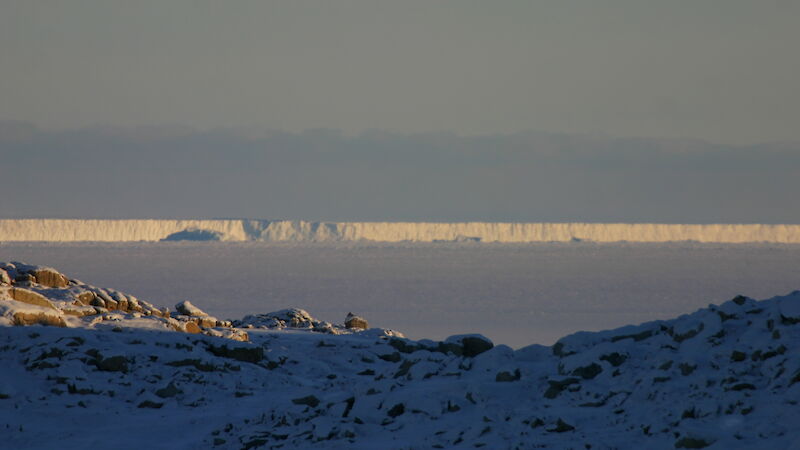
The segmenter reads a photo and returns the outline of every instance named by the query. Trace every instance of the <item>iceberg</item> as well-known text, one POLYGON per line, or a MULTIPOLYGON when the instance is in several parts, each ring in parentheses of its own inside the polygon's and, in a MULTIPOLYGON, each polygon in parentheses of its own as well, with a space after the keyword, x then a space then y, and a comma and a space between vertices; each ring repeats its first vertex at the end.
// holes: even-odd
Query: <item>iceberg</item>
POLYGON ((800 224, 667 224, 645 223, 523 223, 477 222, 440 223, 426 222, 320 222, 297 220, 261 220, 239 219, 193 220, 147 220, 143 219, 123 220, 43 219, 0 219, 0 242, 21 241, 96 241, 111 242, 172 240, 177 237, 202 238, 225 241, 304 242, 478 242, 512 243, 555 242, 660 242, 693 241, 707 243, 800 243, 800 224))

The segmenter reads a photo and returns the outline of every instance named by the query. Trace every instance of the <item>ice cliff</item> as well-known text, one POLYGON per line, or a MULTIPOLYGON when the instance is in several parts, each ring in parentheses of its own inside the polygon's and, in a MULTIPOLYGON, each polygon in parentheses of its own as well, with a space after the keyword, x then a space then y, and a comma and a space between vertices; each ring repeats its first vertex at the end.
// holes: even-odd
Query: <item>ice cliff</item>
POLYGON ((183 236, 211 236, 216 240, 230 241, 305 242, 363 241, 386 242, 404 242, 471 241, 516 243, 529 242, 564 242, 576 240, 598 242, 655 242, 688 241, 724 243, 770 242, 775 243, 800 243, 800 225, 726 224, 704 224, 546 223, 499 223, 477 222, 446 223, 404 222, 321 222, 282 220, 221 219, 217 220, 92 220, 70 219, 0 219, 0 241, 145 241, 174 240, 183 236))

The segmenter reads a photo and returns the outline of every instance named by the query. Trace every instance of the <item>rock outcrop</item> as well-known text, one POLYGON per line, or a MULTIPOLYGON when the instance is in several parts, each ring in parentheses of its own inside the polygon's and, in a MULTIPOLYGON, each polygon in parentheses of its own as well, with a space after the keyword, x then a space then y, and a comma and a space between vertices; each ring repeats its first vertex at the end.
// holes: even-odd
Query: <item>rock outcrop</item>
MULTIPOLYGON (((187 300, 175 305, 174 311, 159 307, 128 294, 112 289, 96 287, 70 278, 50 267, 38 266, 18 262, 0 263, 0 320, 16 325, 51 325, 63 327, 108 327, 122 329, 129 326, 151 328, 220 337, 236 341, 247 342, 250 336, 245 329, 273 329, 278 330, 286 328, 329 334, 341 334, 362 332, 369 327, 365 319, 349 314, 344 326, 337 325, 316 319, 303 309, 293 308, 262 314, 249 315, 238 321, 221 320, 210 315, 187 300)), ((388 330, 374 330, 387 336, 403 337, 400 333, 388 330)))
POLYGON ((0 263, 0 317, 15 325, 50 325, 64 327, 78 327, 117 322, 120 326, 130 322, 140 324, 143 320, 152 328, 177 331, 195 334, 199 333, 241 341, 248 340, 247 332, 230 330, 231 322, 213 318, 187 300, 176 305, 177 313, 173 316, 167 308, 159 308, 134 296, 111 289, 100 288, 70 279, 53 268, 16 262, 0 263))
POLYGON ((351 312, 346 316, 345 323, 345 327, 348 329, 368 329, 369 327, 367 320, 362 317, 355 315, 351 312))

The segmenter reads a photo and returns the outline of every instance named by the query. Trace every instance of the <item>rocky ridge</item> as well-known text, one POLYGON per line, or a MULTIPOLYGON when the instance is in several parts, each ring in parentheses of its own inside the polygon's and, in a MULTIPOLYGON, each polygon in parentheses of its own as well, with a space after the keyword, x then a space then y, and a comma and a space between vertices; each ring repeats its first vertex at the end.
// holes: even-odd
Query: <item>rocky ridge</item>
POLYGON ((796 418, 800 400, 800 292, 760 301, 741 296, 680 317, 600 332, 580 332, 563 338, 551 347, 536 345, 514 350, 477 335, 456 335, 441 342, 409 340, 390 330, 352 328, 321 322, 299 308, 252 315, 228 324, 210 317, 187 301, 168 312, 116 291, 102 289, 118 308, 83 304, 78 297, 87 291, 104 300, 95 289, 45 268, 16 263, 1 265, 0 344, 0 427, 5 429, 4 442, 15 448, 48 448, 56 438, 62 448, 85 448, 114 442, 114 448, 137 448, 145 445, 178 448, 561 448, 800 448, 800 426, 796 418), (15 311, 42 310, 63 320, 16 320, 15 311), (224 338, 225 330, 247 332, 247 343, 224 338), (147 431, 120 433, 120 423, 134 424, 147 431), (64 312, 72 308, 102 308, 84 316, 64 312), (194 323, 202 332, 186 333, 186 323, 194 323), (44 307, 36 294, 53 305, 44 307), (176 328, 169 319, 185 324, 176 328))

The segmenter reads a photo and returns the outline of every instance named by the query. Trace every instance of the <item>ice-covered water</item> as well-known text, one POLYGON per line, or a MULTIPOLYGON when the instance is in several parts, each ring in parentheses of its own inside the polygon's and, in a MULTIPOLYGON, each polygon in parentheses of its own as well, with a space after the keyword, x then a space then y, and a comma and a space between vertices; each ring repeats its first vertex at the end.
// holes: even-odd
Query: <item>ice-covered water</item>
POLYGON ((349 310, 367 318, 372 325, 400 330, 410 337, 439 339, 457 333, 480 332, 498 342, 517 347, 533 343, 549 344, 561 336, 579 330, 598 330, 655 319, 668 318, 742 294, 760 299, 800 289, 800 245, 767 244, 728 245, 687 243, 651 244, 544 243, 520 245, 494 244, 295 244, 251 242, 167 242, 156 243, 0 243, 0 260, 17 260, 56 267, 70 276, 95 285, 112 287, 162 306, 188 299, 213 315, 230 318, 289 307, 302 307, 321 319, 340 323, 349 310))

